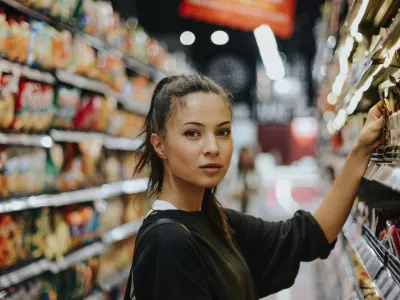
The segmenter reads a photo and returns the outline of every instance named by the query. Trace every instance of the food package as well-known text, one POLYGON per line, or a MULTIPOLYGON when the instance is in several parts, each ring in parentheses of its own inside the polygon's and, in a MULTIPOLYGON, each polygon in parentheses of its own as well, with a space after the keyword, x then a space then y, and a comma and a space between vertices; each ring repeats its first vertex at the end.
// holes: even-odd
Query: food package
POLYGON ((112 115, 108 129, 108 133, 112 135, 121 137, 134 138, 138 137, 141 133, 143 131, 143 127, 145 118, 137 114, 125 111, 119 110, 115 110, 112 115))
POLYGON ((43 256, 45 252, 48 245, 47 245, 46 241, 48 237, 51 233, 51 212, 49 207, 42 207, 44 208, 35 209, 33 212, 32 230, 31 251, 32 258, 39 258, 43 256))
POLYGON ((121 198, 122 197, 115 197, 106 200, 106 204, 105 209, 101 212, 100 213, 100 226, 99 230, 100 234, 102 234, 109 230, 110 230, 120 225, 121 225, 123 217, 124 211, 124 203, 121 198))
POLYGON ((33 127, 34 121, 34 117, 35 105, 34 101, 37 93, 41 93, 40 85, 37 83, 29 80, 21 79, 19 83, 19 90, 16 97, 15 108, 15 118, 12 126, 15 131, 28 131, 33 127))
POLYGON ((105 127, 105 124, 102 124, 101 120, 106 104, 105 98, 102 96, 94 94, 87 94, 83 96, 78 109, 75 116, 73 128, 76 130, 95 131, 101 127, 105 127))
POLYGON ((18 62, 22 63, 26 63, 28 58, 29 48, 30 25, 22 18, 18 19, 8 15, 9 34, 4 41, 3 45, 4 47, 4 52, 9 60, 18 62))
POLYGON ((35 100, 36 104, 36 108, 34 116, 33 131, 38 132, 43 132, 48 130, 52 122, 54 113, 54 90, 53 86, 45 84, 41 84, 41 93, 37 91, 35 100))
POLYGON ((69 129, 72 127, 74 119, 80 103, 81 90, 71 87, 61 85, 56 87, 54 104, 55 104, 56 109, 53 120, 52 126, 56 128, 65 129, 69 129))
POLYGON ((12 124, 15 116, 15 99, 18 85, 14 82, 18 79, 13 74, 2 73, 0 79, 0 130, 8 130, 12 124))
POLYGON ((46 189, 51 190, 55 190, 57 187, 57 180, 61 172, 63 166, 64 158, 64 154, 62 146, 59 144, 54 144, 51 148, 47 149, 46 165, 45 174, 46 176, 45 181, 46 189))
POLYGON ((0 8, 0 53, 5 53, 5 42, 8 37, 9 39, 10 33, 10 27, 8 22, 7 21, 7 17, 5 13, 3 8, 0 8))
POLYGON ((16 227, 15 221, 12 214, 0 214, 0 269, 4 269, 11 266, 17 262, 18 255, 15 251, 15 246, 14 242, 13 237, 16 227))
POLYGON ((52 1, 52 3, 50 7, 50 15, 54 17, 60 18, 61 20, 65 22, 69 20, 73 16, 78 3, 78 1, 76 0, 55 0, 57 1, 52 1))
POLYGON ((63 144, 64 156, 64 162, 61 173, 57 180, 58 181, 57 185, 60 190, 71 190, 81 188, 85 186, 98 185, 102 183, 102 177, 100 165, 100 160, 102 152, 102 145, 101 141, 89 141, 91 142, 77 144, 71 143, 67 143, 63 144))

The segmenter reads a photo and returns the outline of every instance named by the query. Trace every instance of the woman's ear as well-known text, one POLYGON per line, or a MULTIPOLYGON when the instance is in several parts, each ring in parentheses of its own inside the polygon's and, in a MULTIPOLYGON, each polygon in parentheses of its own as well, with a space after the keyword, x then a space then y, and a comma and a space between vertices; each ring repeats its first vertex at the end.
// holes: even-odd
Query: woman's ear
POLYGON ((157 134, 153 133, 150 138, 150 141, 157 155, 162 159, 167 159, 167 157, 165 153, 164 144, 164 143, 161 137, 157 134))

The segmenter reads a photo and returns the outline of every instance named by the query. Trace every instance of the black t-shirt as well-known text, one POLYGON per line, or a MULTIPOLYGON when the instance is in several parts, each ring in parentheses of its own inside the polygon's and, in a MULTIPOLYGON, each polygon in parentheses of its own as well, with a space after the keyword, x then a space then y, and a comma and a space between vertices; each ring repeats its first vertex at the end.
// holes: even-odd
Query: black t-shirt
POLYGON ((179 210, 165 210, 149 216, 144 221, 139 236, 145 227, 157 219, 168 218, 173 219, 185 225, 191 232, 174 223, 158 225, 145 234, 136 251, 132 267, 136 300, 249 300, 258 299, 292 286, 299 269, 300 261, 311 261, 317 258, 326 258, 335 244, 328 243, 322 230, 312 215, 303 211, 298 211, 294 217, 284 222, 269 222, 231 210, 226 210, 229 222, 233 230, 233 241, 229 244, 215 228, 212 221, 202 212, 187 212, 179 210))

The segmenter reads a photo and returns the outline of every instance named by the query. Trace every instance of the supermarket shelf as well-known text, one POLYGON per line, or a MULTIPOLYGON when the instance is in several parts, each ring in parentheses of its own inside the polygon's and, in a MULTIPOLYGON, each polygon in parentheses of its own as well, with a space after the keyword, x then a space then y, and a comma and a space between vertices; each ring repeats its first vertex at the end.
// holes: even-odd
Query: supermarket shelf
POLYGON ((352 265, 348 256, 346 255, 348 254, 344 254, 341 258, 341 266, 343 267, 345 274, 351 283, 355 292, 357 299, 362 300, 364 300, 363 294, 357 281, 354 274, 353 268, 351 267, 352 265))
POLYGON ((49 270, 54 274, 56 274, 69 268, 75 265, 80 262, 101 254, 105 251, 105 246, 102 242, 97 242, 82 248, 67 255, 62 259, 55 262, 50 262, 49 270))
POLYGON ((399 260, 390 253, 389 252, 389 257, 387 265, 384 269, 378 276, 376 280, 375 284, 381 296, 385 299, 397 299, 400 294, 400 283, 399 278, 400 274, 400 270, 399 268, 400 264, 399 260))
POLYGON ((50 133, 51 138, 56 142, 67 142, 78 143, 90 141, 99 141, 103 143, 104 147, 111 150, 115 150, 134 151, 139 147, 143 140, 138 139, 134 139, 119 137, 115 137, 100 133, 92 132, 67 131, 61 130, 51 130, 50 133))
POLYGON ((0 202, 0 213, 6 213, 41 207, 54 206, 63 206, 76 203, 86 202, 104 199, 117 196, 123 194, 130 194, 142 192, 146 190, 148 182, 148 178, 140 178, 131 180, 107 184, 97 187, 89 188, 75 191, 67 192, 51 195, 43 195, 7 200, 9 201, 0 202))
POLYGON ((40 147, 51 148, 53 145, 53 141, 51 137, 47 135, 39 135, 17 134, 12 134, 0 133, 0 144, 13 145, 18 145, 29 146, 40 147))
POLYGON ((364 178, 370 181, 374 181, 379 183, 397 192, 400 192, 400 168, 398 167, 392 166, 388 164, 379 164, 371 162, 368 167, 367 172, 364 174, 364 178))
POLYGON ((0 59, 0 70, 3 72, 13 73, 15 75, 24 77, 28 79, 39 81, 50 84, 54 84, 56 80, 54 76, 50 73, 37 70, 21 64, 13 63, 3 59, 0 59))
POLYGON ((109 86, 102 82, 94 79, 89 78, 70 72, 62 70, 57 70, 56 75, 57 79, 62 83, 68 84, 81 89, 92 91, 92 92, 115 96, 115 94, 109 86))
POLYGON ((111 276, 103 281, 99 283, 99 285, 103 291, 108 292, 115 288, 119 286, 124 282, 128 280, 130 272, 131 266, 129 265, 120 272, 111 276))
MULTIPOLYGON (((64 23, 43 14, 14 0, 0 0, 3 3, 19 11, 36 19, 47 23, 59 29, 69 30, 70 31, 86 41, 94 48, 101 50, 107 49, 108 50, 112 50, 116 52, 121 52, 108 45, 102 41, 94 37, 88 35, 78 30, 69 24, 64 23)), ((127 67, 131 69, 137 73, 150 78, 155 81, 159 81, 166 76, 163 72, 152 66, 144 63, 132 57, 124 56, 124 60, 127 67)))
POLYGON ((372 240, 367 240, 364 235, 360 234, 360 230, 357 228, 357 224, 348 221, 343 229, 344 235, 355 252, 367 273, 372 280, 376 280, 377 276, 382 269, 384 265, 385 260, 386 250, 381 248, 380 243, 376 239, 372 240))
POLYGON ((103 243, 107 245, 123 240, 137 233, 143 221, 141 218, 140 220, 124 224, 109 231, 104 234, 103 233, 102 239, 103 243))
POLYGON ((0 290, 20 283, 28 279, 39 275, 49 270, 50 264, 48 260, 44 259, 32 263, 26 266, 13 271, 1 276, 0 277, 0 290))

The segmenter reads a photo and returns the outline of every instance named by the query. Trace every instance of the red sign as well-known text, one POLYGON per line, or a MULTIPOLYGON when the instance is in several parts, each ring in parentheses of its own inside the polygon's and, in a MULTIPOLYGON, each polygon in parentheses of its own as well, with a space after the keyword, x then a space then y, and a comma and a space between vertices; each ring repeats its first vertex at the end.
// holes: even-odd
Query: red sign
POLYGON ((277 37, 284 38, 288 38, 293 34, 296 0, 182 0, 179 8, 179 12, 181 16, 216 24, 222 26, 226 26, 236 28, 247 31, 251 31, 263 24, 269 25, 277 37))

